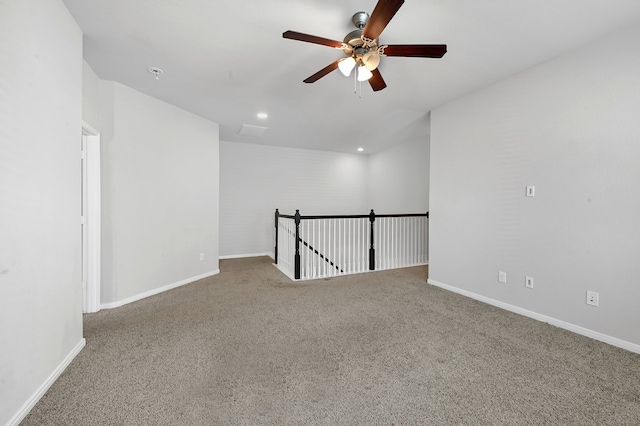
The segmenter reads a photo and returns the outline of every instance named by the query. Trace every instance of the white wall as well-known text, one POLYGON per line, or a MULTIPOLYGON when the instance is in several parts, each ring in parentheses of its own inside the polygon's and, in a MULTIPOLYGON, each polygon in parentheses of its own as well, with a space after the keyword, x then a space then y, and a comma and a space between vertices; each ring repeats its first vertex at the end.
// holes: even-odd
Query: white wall
POLYGON ((80 172, 82 56, 82 34, 60 0, 3 0, 0 7, 0 174, 0 424, 15 424, 24 416, 56 376, 83 346, 82 329, 82 295, 80 269, 80 172))
POLYGON ((99 78, 87 62, 83 60, 82 73, 82 100, 82 117, 84 121, 92 126, 93 128, 98 129, 100 124, 100 102, 99 100, 100 82, 99 78))
POLYGON ((219 176, 219 149, 218 124, 143 94, 118 83, 101 81, 100 86, 100 114, 102 177, 102 249, 101 303, 112 305, 200 277, 218 272, 219 176), (204 260, 200 261, 200 252, 205 254, 204 260))
POLYGON ((478 92, 468 95, 432 111, 430 207, 431 211, 430 278, 437 282, 598 333, 625 342, 640 345, 640 263, 638 259, 640 252, 640 123, 640 54, 640 25, 627 30, 541 65, 478 92), (596 308, 585 304, 586 289, 600 292, 600 306, 596 308), (524 198, 526 184, 536 186, 535 198, 524 198), (508 272, 508 284, 497 283, 498 269, 508 272), (531 290, 524 287, 525 274, 535 278, 535 288, 531 290))
POLYGON ((429 208, 429 151, 430 145, 429 141, 430 123, 429 115, 427 114, 407 128, 400 144, 386 150, 369 155, 368 160, 368 205, 380 214, 413 213, 426 213, 429 208))
POLYGON ((369 155, 368 160, 368 202, 377 214, 424 213, 429 211, 429 178, 430 156, 430 115, 427 114, 406 128, 401 135, 396 135, 401 141, 398 145, 383 151, 369 155))
POLYGON ((101 174, 100 178, 101 194, 101 227, 100 248, 101 254, 100 265, 100 304, 113 303, 117 301, 113 248, 114 231, 113 220, 113 188, 112 177, 115 172, 111 170, 118 164, 112 160, 112 144, 105 142, 114 139, 115 107, 115 83, 99 80, 99 124, 98 129, 101 137, 100 152, 101 174))
POLYGON ((277 207, 284 214, 294 214, 296 209, 300 209, 302 215, 347 214, 366 214, 370 209, 367 203, 367 158, 363 155, 274 147, 222 141, 220 145, 221 164, 220 169, 220 255, 227 256, 274 253, 274 212, 277 207))

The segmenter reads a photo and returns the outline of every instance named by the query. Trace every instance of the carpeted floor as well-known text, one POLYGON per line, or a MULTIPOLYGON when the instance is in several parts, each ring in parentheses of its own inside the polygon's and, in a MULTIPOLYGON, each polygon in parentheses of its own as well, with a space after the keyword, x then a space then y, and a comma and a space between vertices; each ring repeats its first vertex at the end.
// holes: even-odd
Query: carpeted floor
POLYGON ((292 282, 281 274, 266 257, 220 261, 221 274, 117 309, 85 315, 86 347, 21 424, 26 425, 455 425, 640 425, 640 356, 428 285, 424 266, 307 282, 292 282))

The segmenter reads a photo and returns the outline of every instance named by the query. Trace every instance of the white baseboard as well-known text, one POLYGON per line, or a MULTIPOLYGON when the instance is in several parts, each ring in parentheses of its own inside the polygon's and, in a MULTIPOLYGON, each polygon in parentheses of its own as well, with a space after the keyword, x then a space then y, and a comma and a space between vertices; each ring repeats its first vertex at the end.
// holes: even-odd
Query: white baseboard
POLYGON ((285 275, 293 281, 303 281, 322 280, 326 279, 342 277, 350 275, 362 274, 366 274, 392 270, 410 268, 422 266, 427 266, 429 263, 421 263, 417 264, 383 269, 369 270, 367 269, 359 271, 333 275, 323 275, 315 277, 309 278, 304 278, 296 279, 292 273, 283 268, 281 268, 279 264, 273 263, 272 265, 278 269, 285 275))
POLYGON ((36 391, 22 406, 18 412, 9 420, 6 426, 17 426, 29 413, 37 403, 44 395, 51 386, 60 376, 73 360, 86 345, 86 341, 83 337, 79 342, 63 360, 40 387, 36 391))
POLYGON ((295 277, 286 270, 285 269, 280 267, 279 264, 273 263, 271 264, 275 267, 292 281, 302 281, 300 280, 296 280, 295 277))
POLYGON ((227 259, 234 259, 241 258, 258 257, 267 256, 273 259, 275 258, 274 253, 270 252, 267 252, 263 253, 242 254, 232 255, 227 255, 221 256, 218 258, 222 260, 227 259))
POLYGON ((640 345, 620 339, 598 332, 564 321, 499 301, 443 283, 428 278, 428 284, 436 286, 497 307, 512 312, 543 322, 562 328, 567 330, 632 352, 640 354, 640 345))
POLYGON ((136 295, 130 297, 123 300, 104 304, 101 305, 101 309, 110 309, 120 307, 130 303, 135 302, 148 297, 185 285, 220 273, 219 268, 217 270, 193 277, 171 284, 136 295))

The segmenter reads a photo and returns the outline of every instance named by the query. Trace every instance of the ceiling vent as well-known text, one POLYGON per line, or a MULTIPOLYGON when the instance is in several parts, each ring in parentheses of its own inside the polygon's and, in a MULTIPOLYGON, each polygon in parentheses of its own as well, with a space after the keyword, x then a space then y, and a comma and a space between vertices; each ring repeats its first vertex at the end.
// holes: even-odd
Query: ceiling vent
POLYGON ((243 124, 239 132, 240 135, 257 137, 261 137, 268 128, 268 127, 259 126, 243 124))

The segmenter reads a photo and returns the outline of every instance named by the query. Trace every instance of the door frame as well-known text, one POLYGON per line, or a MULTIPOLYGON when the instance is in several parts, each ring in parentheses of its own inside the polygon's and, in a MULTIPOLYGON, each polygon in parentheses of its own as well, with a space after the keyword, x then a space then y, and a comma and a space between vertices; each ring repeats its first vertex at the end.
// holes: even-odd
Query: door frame
POLYGON ((100 250, 101 244, 101 196, 100 173, 100 132, 84 121, 82 121, 82 143, 84 164, 83 171, 84 191, 86 195, 84 217, 84 229, 86 233, 86 245, 83 249, 83 262, 86 269, 86 283, 84 283, 83 300, 83 312, 88 313, 100 311, 100 282, 101 254, 100 250))

